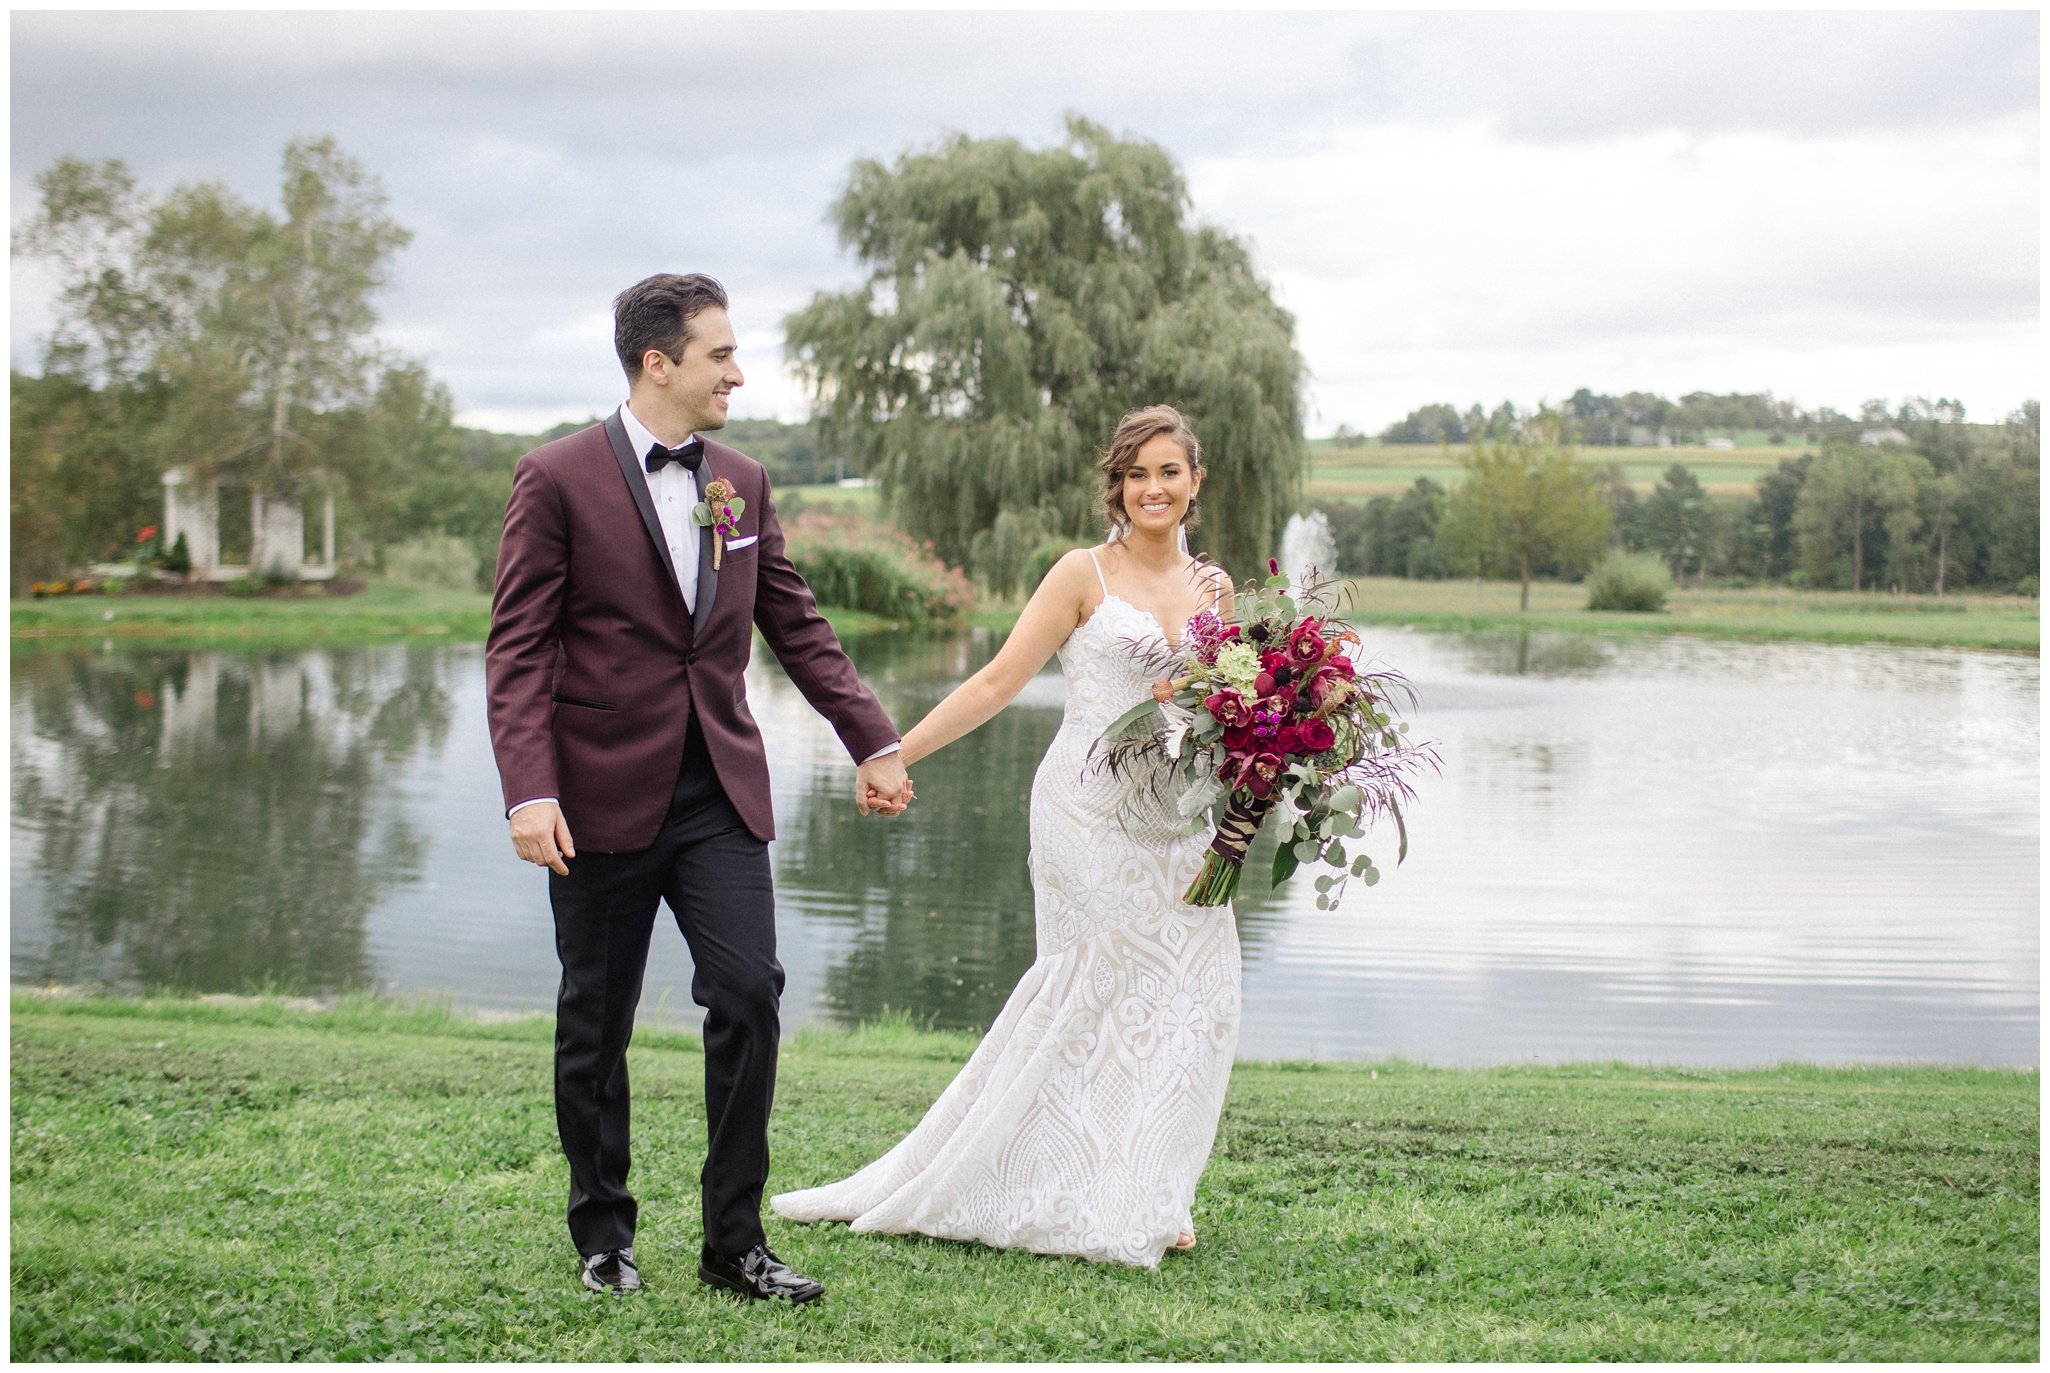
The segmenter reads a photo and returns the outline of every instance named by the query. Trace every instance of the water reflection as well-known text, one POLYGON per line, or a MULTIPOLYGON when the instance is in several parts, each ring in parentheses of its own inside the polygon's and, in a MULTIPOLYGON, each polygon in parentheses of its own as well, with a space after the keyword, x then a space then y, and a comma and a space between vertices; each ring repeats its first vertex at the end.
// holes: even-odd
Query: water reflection
POLYGON ((15 899, 40 907, 43 944, 15 948, 15 980, 88 980, 129 987, 211 991, 271 986, 322 993, 372 984, 376 975, 365 937, 366 915, 385 893, 417 877, 425 838, 384 800, 393 771, 445 736, 453 710, 438 665, 426 651, 399 655, 396 674, 375 671, 364 654, 51 652, 14 656, 15 899))
MULTIPOLYGON (((1418 727, 1439 741, 1446 773, 1420 782, 1408 864, 1394 868, 1392 835, 1369 840, 1386 880, 1321 913, 1305 880, 1270 893, 1271 835, 1254 851, 1238 906, 1247 987, 1241 1053, 1262 1058, 1403 1053, 1439 1063, 1606 1057, 1713 1063, 1852 1058, 2034 1063, 2037 1052, 2038 660, 1964 651, 1373 630, 1367 650, 1409 673, 1424 697, 1418 727)), ((12 974, 17 982, 102 982, 135 989, 447 992, 468 1005, 546 1010, 556 978, 544 882, 509 855, 484 720, 481 648, 472 644, 272 652, 16 651, 13 656, 12 974)), ((896 1008, 951 1027, 984 1027, 1034 954, 1026 796, 1065 695, 1057 669, 1036 677, 1010 711, 918 767, 920 802, 895 822, 857 816, 845 751, 780 671, 760 653, 748 691, 771 747, 786 1023, 850 1023, 896 1008)), ((894 719, 908 726, 997 651, 998 635, 872 635, 849 646, 894 719)), ((690 1025, 688 951, 668 928, 652 951, 645 1014, 690 1025)))

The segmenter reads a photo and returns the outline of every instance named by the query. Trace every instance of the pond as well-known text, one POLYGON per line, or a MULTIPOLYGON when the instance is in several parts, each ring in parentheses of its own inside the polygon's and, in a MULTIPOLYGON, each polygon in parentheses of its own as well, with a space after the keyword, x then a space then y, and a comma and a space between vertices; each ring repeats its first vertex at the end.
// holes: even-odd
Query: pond
MULTIPOLYGON (((1307 874, 1270 893, 1257 850, 1238 904, 1246 981, 1241 1055, 1262 1059, 1402 1056, 1443 1065, 1605 1059, 1697 1064, 1910 1061, 2035 1065, 2039 1049, 2039 659, 1971 651, 1504 633, 1370 632, 1367 653, 1408 673, 1422 694, 1413 730, 1438 742, 1446 769, 1420 784, 1409 861, 1397 868, 1392 834, 1368 838, 1385 878, 1319 913, 1307 874)), ((143 990, 432 993, 476 1009, 549 1010, 556 974, 544 881, 509 853, 484 719, 481 645, 417 642, 368 648, 168 652, 115 645, 12 654, 12 980, 143 990)), ((858 817, 839 744, 758 645, 748 696, 771 746, 786 1025, 849 1024, 896 1009, 945 1027, 986 1027, 1034 951, 1024 804, 1033 769, 1058 723, 1064 684, 1051 665, 1006 713, 918 767, 919 802, 900 820, 858 817)), ((863 636, 849 651, 902 727, 995 653, 995 634, 863 636)), ((649 964, 644 1018, 695 1026, 686 947, 665 919, 649 964)))

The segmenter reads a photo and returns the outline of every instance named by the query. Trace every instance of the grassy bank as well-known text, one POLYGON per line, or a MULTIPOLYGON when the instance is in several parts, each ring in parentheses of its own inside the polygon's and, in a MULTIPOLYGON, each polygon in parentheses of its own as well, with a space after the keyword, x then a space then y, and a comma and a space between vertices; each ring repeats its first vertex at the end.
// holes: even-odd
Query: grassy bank
MULTIPOLYGON (((416 636, 434 636, 456 641, 482 641, 489 628, 490 596, 481 592, 427 591, 375 583, 352 596, 251 597, 146 595, 80 596, 10 602, 11 639, 17 646, 43 641, 69 643, 85 640, 145 641, 164 648, 246 645, 280 647, 381 642, 416 636)), ((828 609, 824 613, 842 634, 888 627, 888 621, 857 611, 828 609)))
POLYGON ((1515 582, 1421 581, 1399 578, 1356 578, 1349 617, 1359 623, 1400 624, 1450 631, 1521 628, 1604 634, 1684 633, 1720 638, 1947 646, 2040 652, 2040 603, 2033 598, 1991 595, 1895 596, 1882 593, 1772 589, 1679 588, 1670 593, 1666 612, 1646 614, 1586 611, 1587 587, 1570 583, 1533 583, 1529 612, 1518 610, 1519 587, 1515 582))
MULTIPOLYGON (((1676 1359, 2034 1359, 2039 1351, 2037 1074, 1916 1068, 1679 1071, 1606 1065, 1457 1071, 1403 1065, 1240 1065, 1196 1207, 1201 1246, 1151 1272, 770 1221, 771 1243, 830 1287, 814 1309, 736 1308, 694 1282, 703 1062, 694 1038, 650 1033, 633 1050, 644 1294, 628 1302, 581 1295, 559 1219, 564 1183, 548 1091, 549 1022, 483 1024, 366 1002, 320 1013, 281 1006, 69 1000, 16 994, 12 1008, 12 1350, 15 1359, 1081 1360, 1676 1359)), ((915 1122, 973 1042, 897 1026, 786 1041, 773 1133, 773 1190, 822 1182, 864 1164, 915 1122)))
MULTIPOLYGON (((1727 638, 1950 646, 2039 652, 2041 604, 2032 598, 1970 594, 1941 597, 1770 589, 1677 588, 1663 614, 1588 613, 1585 586, 1566 583, 1534 583, 1529 614, 1518 612, 1516 583, 1359 578, 1350 616, 1359 623, 1402 624, 1453 631, 1501 628, 1529 628, 1603 634, 1686 633, 1727 638)), ((374 642, 417 635, 481 641, 488 629, 489 598, 481 593, 427 592, 375 585, 352 597, 323 598, 72 597, 11 603, 12 641, 18 646, 88 640, 142 641, 168 648, 234 645, 281 646, 374 642)), ((829 607, 824 613, 842 635, 889 629, 890 621, 857 611, 829 607)), ((969 613, 964 623, 1008 631, 1023 604, 990 604, 969 613)))

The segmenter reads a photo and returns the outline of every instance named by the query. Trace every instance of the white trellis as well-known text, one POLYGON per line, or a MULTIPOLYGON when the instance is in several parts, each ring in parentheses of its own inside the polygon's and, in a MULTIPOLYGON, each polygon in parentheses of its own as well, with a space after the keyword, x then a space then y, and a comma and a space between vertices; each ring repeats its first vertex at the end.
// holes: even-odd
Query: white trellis
POLYGON ((332 493, 324 493, 322 557, 309 561, 305 550, 305 515, 299 503, 250 491, 250 550, 247 564, 223 564, 220 559, 220 484, 216 480, 196 487, 179 468, 164 473, 165 510, 162 537, 165 548, 173 547, 182 533, 191 559, 191 576, 208 581, 230 581, 253 575, 282 575, 304 580, 327 580, 335 576, 335 513, 332 493))

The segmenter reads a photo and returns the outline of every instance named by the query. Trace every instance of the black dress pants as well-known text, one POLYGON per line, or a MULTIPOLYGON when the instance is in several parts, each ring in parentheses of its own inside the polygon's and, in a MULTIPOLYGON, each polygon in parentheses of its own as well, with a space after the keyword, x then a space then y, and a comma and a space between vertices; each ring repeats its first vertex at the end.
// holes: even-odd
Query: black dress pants
POLYGON ((783 971, 776 958, 773 896, 767 846, 747 829, 725 795, 697 729, 693 725, 667 816, 654 844, 636 853, 579 853, 566 876, 549 875, 561 975, 555 1048, 555 1085, 559 1134, 571 1170, 567 1220, 576 1249, 585 1256, 633 1244, 638 1207, 626 1184, 630 1167, 630 1097, 626 1056, 659 902, 668 902, 695 963, 691 996, 707 1012, 703 1029, 709 1143, 701 1179, 704 1238, 718 1252, 739 1254, 764 1240, 759 1211, 769 1164, 766 1131, 774 1091, 783 971))

